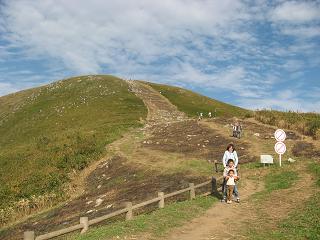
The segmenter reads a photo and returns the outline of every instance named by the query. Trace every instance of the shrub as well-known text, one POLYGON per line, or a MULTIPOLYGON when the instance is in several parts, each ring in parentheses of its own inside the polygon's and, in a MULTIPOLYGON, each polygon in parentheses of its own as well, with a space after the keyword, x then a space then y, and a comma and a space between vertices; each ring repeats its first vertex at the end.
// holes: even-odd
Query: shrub
POLYGON ((309 135, 315 138, 317 137, 317 133, 320 128, 320 115, 315 113, 300 113, 291 111, 285 112, 276 111, 272 110, 257 110, 254 115, 255 119, 261 122, 266 124, 273 125, 283 128, 294 130, 296 130, 303 134, 309 135))

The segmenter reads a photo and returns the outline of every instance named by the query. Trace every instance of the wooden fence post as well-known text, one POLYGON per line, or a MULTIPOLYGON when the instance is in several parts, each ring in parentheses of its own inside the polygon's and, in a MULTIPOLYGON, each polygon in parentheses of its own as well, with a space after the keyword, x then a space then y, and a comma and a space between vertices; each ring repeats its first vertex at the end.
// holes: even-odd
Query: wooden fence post
POLYGON ((164 208, 164 192, 158 192, 158 197, 160 197, 159 206, 159 208, 164 208))
POLYGON ((217 181, 215 177, 212 177, 211 184, 211 195, 220 199, 221 197, 219 193, 218 192, 217 185, 217 181))
POLYGON ((27 231, 25 232, 24 233, 24 240, 34 240, 35 239, 35 235, 34 231, 27 231))
POLYGON ((84 234, 88 229, 89 228, 88 217, 80 217, 80 224, 83 224, 83 229, 81 230, 81 234, 84 234))
POLYGON ((195 199, 195 192, 194 183, 189 183, 190 191, 190 197, 191 201, 193 199, 195 199))
POLYGON ((133 218, 132 203, 133 202, 126 202, 126 207, 128 211, 127 210, 126 216, 126 220, 131 220, 133 218))

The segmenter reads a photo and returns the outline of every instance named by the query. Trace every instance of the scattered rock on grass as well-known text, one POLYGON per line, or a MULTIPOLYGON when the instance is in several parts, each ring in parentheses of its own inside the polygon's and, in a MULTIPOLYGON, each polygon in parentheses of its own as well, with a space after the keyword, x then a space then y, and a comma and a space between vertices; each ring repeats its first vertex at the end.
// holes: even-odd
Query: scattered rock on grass
POLYGON ((97 201, 96 202, 95 207, 97 207, 101 205, 103 201, 103 199, 99 198, 95 200, 97 201))

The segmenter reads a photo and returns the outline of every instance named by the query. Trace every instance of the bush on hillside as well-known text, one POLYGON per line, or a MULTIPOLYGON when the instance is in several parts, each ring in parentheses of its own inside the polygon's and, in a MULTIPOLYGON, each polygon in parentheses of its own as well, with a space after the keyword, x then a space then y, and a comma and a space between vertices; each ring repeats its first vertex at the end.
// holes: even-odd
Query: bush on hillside
POLYGON ((316 139, 320 139, 320 133, 319 135, 320 127, 320 115, 316 113, 300 113, 291 111, 285 112, 276 111, 272 110, 257 110, 254 115, 255 119, 263 123, 276 126, 283 128, 292 130, 296 130, 303 134, 311 136, 316 139))

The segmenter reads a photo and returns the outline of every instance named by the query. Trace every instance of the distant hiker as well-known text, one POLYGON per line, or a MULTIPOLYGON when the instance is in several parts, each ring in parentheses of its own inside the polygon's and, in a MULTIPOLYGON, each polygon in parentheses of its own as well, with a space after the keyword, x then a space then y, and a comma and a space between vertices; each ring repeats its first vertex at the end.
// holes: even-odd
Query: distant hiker
POLYGON ((231 143, 232 144, 228 144, 227 148, 223 156, 222 161, 224 168, 227 166, 228 162, 229 159, 233 159, 234 160, 234 164, 236 168, 238 164, 238 158, 237 153, 233 144, 231 143))
POLYGON ((238 121, 236 124, 236 137, 240 139, 241 137, 242 130, 242 126, 238 121))
POLYGON ((239 139, 241 138, 242 128, 241 124, 238 122, 236 122, 235 125, 232 125, 233 132, 232 136, 235 137, 239 138, 239 139))
POLYGON ((210 118, 212 117, 212 113, 210 111, 208 114, 209 119, 210 118))
POLYGON ((236 129, 237 129, 236 125, 233 125, 232 123, 232 137, 236 137, 236 129))
POLYGON ((230 203, 231 199, 232 193, 234 194, 237 199, 236 200, 239 204, 240 200, 238 190, 236 185, 235 182, 236 181, 239 179, 238 175, 237 170, 234 164, 234 160, 233 159, 229 159, 227 163, 227 165, 224 169, 223 176, 223 186, 222 184, 223 197, 222 202, 225 202, 227 198, 227 203, 230 203), (230 171, 232 171, 232 175, 230 175, 230 171))
POLYGON ((200 120, 198 121, 202 120, 203 116, 203 114, 204 113, 200 112, 198 120, 200 120))

